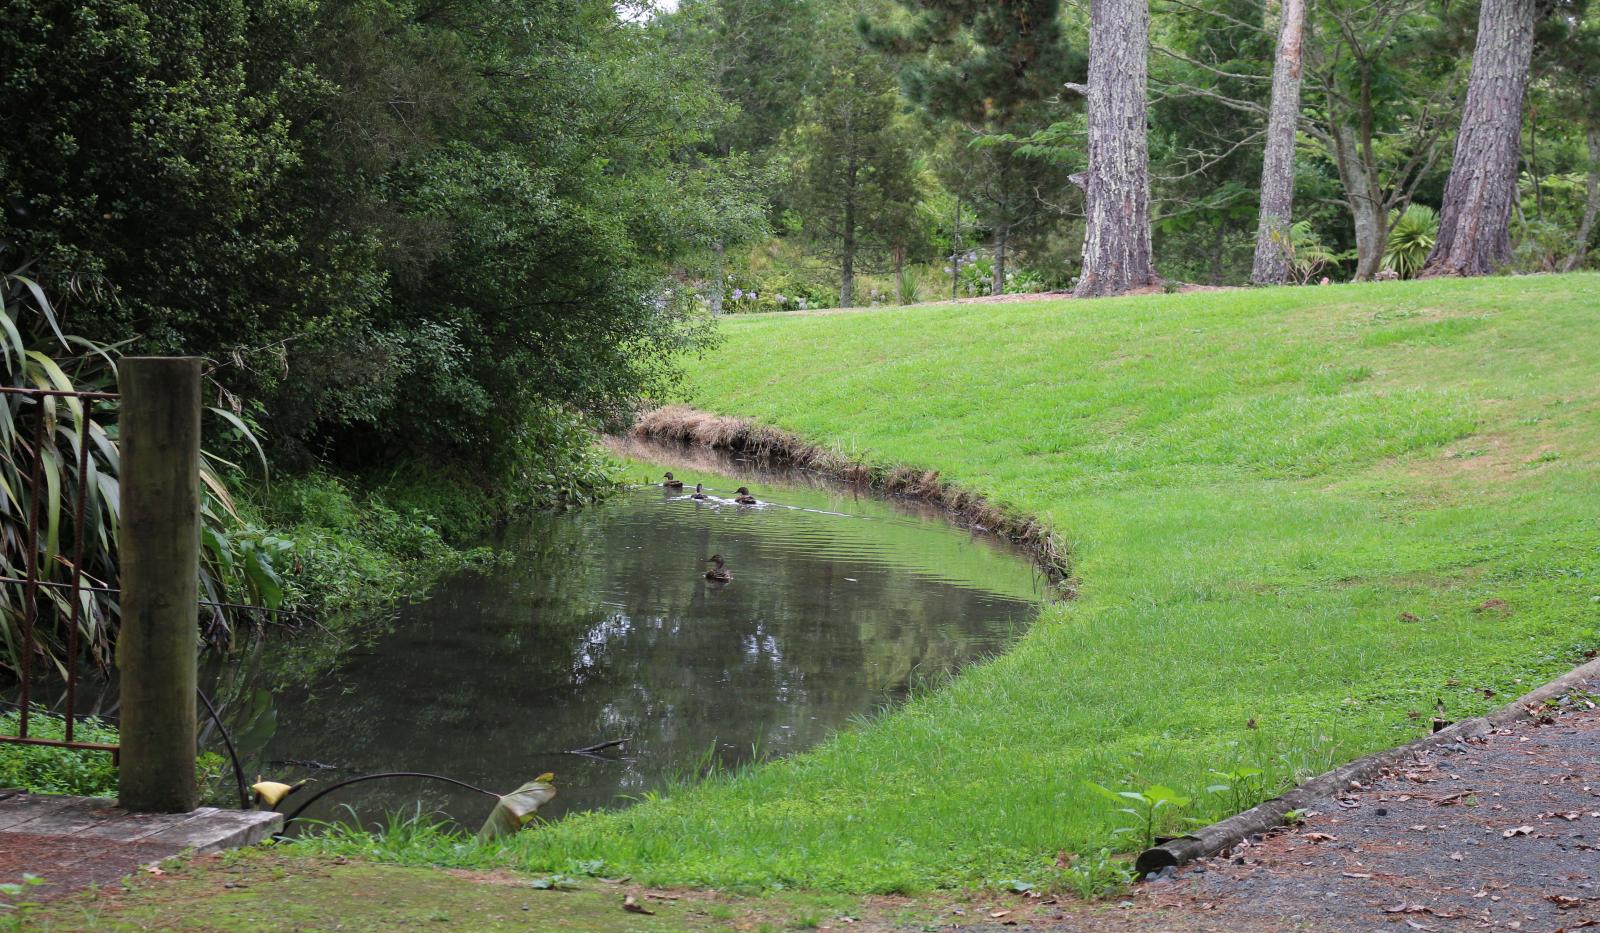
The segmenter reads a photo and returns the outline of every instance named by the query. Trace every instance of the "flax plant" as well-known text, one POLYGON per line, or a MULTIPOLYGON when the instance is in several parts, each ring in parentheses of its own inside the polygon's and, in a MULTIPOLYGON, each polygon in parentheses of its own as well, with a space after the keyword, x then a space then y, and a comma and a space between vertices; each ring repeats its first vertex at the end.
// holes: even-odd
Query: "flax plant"
MULTIPOLYGON (((28 588, 23 584, 32 566, 38 581, 31 672, 35 676, 64 675, 70 663, 87 663, 103 670, 109 668, 119 617, 117 566, 120 528, 118 408, 117 401, 7 393, 0 400, 0 577, 0 681, 20 678, 28 588), (68 657, 71 598, 75 567, 82 585, 77 594, 78 659, 68 657), (81 527, 76 521, 79 490, 84 494, 81 527)), ((0 381, 5 387, 85 393, 116 393, 116 345, 104 345, 64 332, 60 316, 39 284, 19 270, 0 276, 0 381)), ((241 518, 223 476, 240 468, 208 452, 203 459, 201 593, 207 605, 197 609, 212 640, 227 638, 241 610, 222 608, 221 602, 275 607, 283 592, 274 563, 285 555, 287 544, 257 531, 241 518)), ((213 408, 214 415, 259 454, 260 448, 246 424, 234 412, 213 408)))

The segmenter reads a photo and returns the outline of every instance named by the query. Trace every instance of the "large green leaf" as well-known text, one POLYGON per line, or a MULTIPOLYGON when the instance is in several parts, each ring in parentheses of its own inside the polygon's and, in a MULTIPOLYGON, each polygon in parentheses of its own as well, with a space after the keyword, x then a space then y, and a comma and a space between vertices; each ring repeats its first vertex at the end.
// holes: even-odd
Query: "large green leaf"
POLYGON ((534 818, 539 808, 553 799, 556 794, 552 773, 547 773, 526 783, 514 791, 501 797, 478 833, 479 839, 491 839, 515 834, 534 818))

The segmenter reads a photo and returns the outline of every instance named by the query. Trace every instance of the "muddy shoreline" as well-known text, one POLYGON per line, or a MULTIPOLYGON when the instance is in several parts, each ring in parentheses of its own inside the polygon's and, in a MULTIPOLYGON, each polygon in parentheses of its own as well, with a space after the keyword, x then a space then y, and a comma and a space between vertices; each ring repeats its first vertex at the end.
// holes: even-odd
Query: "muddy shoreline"
POLYGON ((870 464, 828 448, 807 442, 794 434, 742 418, 712 414, 687 406, 669 405, 641 414, 629 433, 636 438, 705 448, 746 457, 761 465, 811 471, 889 495, 933 504, 975 529, 995 534, 1023 548, 1040 566, 1057 594, 1069 598, 1076 596, 1077 584, 1066 543, 1036 518, 997 506, 981 494, 941 479, 939 472, 905 465, 889 466, 870 464))

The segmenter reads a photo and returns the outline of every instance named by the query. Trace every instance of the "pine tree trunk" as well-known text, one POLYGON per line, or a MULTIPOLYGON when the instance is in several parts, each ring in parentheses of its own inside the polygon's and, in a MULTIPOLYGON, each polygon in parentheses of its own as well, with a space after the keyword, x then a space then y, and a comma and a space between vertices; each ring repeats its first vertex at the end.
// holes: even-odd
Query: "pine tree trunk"
POLYGON ((1080 179, 1085 191, 1086 225, 1082 274, 1074 294, 1080 297, 1114 295, 1159 283, 1151 256, 1146 96, 1149 16, 1147 0, 1091 0, 1090 54, 1088 84, 1088 172, 1080 179))
POLYGON ((1216 223, 1213 230, 1213 241, 1210 258, 1209 284, 1220 287, 1223 283, 1223 268, 1226 250, 1227 226, 1223 223, 1216 223))
POLYGON ((855 246, 853 236, 847 235, 843 242, 840 259, 841 263, 841 274, 840 307, 854 307, 854 260, 855 246))
POLYGON ((713 267, 713 281, 708 291, 708 300, 712 315, 717 316, 723 314, 724 290, 726 282, 725 263, 725 244, 719 239, 713 245, 714 262, 713 267))
POLYGON ((1564 264, 1563 271, 1571 272, 1581 268, 1589 253, 1589 244, 1597 218, 1600 214, 1600 126, 1589 128, 1587 135, 1589 162, 1586 205, 1573 250, 1564 264))
POLYGON ((1509 221, 1516 196, 1523 109, 1533 44, 1535 0, 1483 0, 1470 79, 1450 172, 1443 199, 1438 238, 1420 276, 1492 274, 1511 260, 1509 221))
POLYGON ((994 259, 992 267, 991 295, 1001 295, 1005 293, 1005 271, 1007 255, 1007 228, 1003 226, 997 230, 994 245, 994 259))
POLYGON ((847 169, 847 191, 845 196, 840 255, 841 275, 840 307, 854 307, 854 263, 856 247, 856 201, 855 194, 858 175, 853 159, 847 169))
POLYGON ((906 255, 906 247, 902 242, 895 246, 894 256, 896 291, 896 305, 906 304, 906 296, 904 266, 906 255))
POLYGON ((959 299, 959 288, 961 253, 962 248, 960 240, 961 205, 959 197, 955 202, 955 210, 952 231, 952 268, 951 295, 952 300, 959 299))
POLYGON ((1261 183, 1259 220, 1251 282, 1260 285, 1281 285, 1290 281, 1291 269, 1289 242, 1295 179, 1295 144, 1301 105, 1302 56, 1305 0, 1284 0, 1277 48, 1261 183))

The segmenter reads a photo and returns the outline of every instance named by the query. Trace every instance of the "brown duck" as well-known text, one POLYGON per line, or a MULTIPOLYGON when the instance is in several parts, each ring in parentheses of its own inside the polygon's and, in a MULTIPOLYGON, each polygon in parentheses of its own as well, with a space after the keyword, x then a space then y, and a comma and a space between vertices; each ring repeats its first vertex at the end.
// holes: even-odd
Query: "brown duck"
POLYGON ((705 500, 711 498, 705 493, 704 493, 702 484, 697 483, 693 492, 690 497, 697 500, 705 500))
POLYGON ((725 560, 722 555, 716 554, 706 560, 710 563, 714 563, 714 567, 703 574, 705 579, 715 582, 727 582, 732 580, 732 573, 725 567, 725 560))
POLYGON ((671 472, 665 472, 661 487, 669 489, 682 489, 684 486, 684 482, 675 478, 671 472))
POLYGON ((747 487, 741 486, 736 490, 735 502, 742 505, 753 505, 759 502, 749 491, 747 487))

